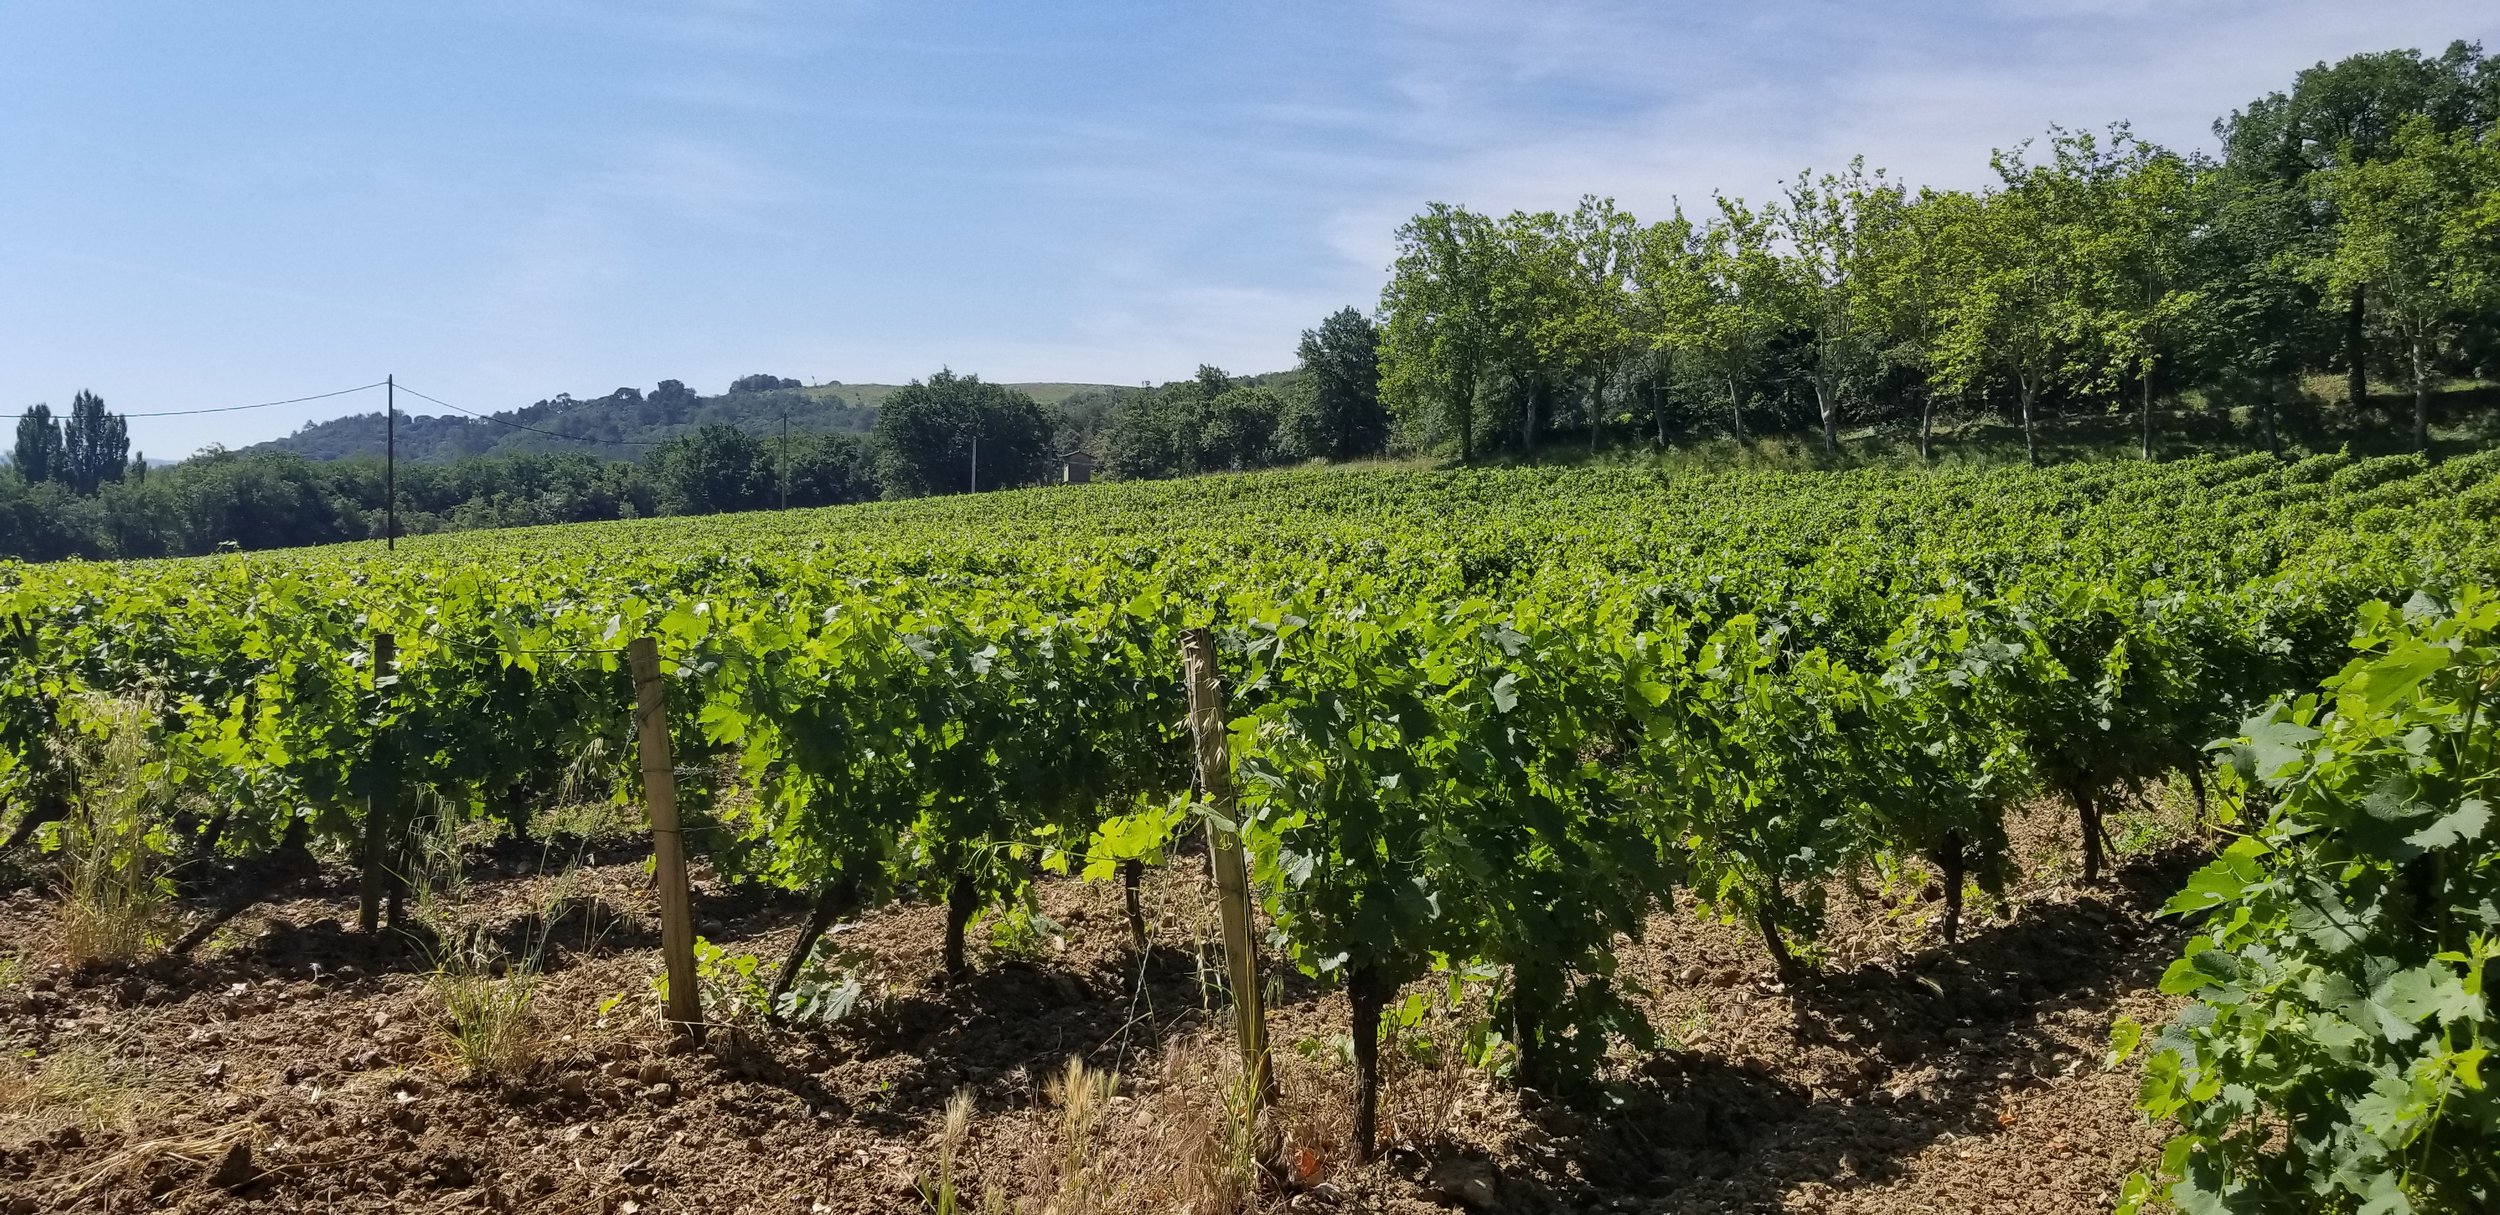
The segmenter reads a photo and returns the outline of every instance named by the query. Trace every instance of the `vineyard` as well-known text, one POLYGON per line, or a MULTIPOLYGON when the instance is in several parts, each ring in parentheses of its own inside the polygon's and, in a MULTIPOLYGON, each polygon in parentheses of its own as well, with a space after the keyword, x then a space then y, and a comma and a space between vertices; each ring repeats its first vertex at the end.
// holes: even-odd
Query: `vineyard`
MULTIPOLYGON (((1208 857, 1239 841, 1279 1023, 1306 1024, 1323 996, 1334 1026, 1276 1042, 1271 1100, 1209 1069, 1214 1171, 1238 1163, 1231 1204, 1563 1208, 1668 1189, 1658 1175, 1475 1185, 1388 1090, 1420 1068, 1486 1078, 1601 1123, 1632 1077, 1708 1058, 1691 1027, 1660 1022, 1651 941, 1688 920, 1747 935, 1773 998, 1803 1006, 1863 978, 1834 935, 1850 887, 1935 891, 1929 958, 2008 954, 1990 942, 2044 862, 2021 842, 2047 832, 2078 890, 2119 891, 2156 873, 2189 944, 2161 990, 2193 1001, 2174 1025, 2123 1023, 2113 1066, 2144 1075, 2146 1110, 2180 1123, 2169 1153, 2110 1162, 2142 1176, 2104 1198, 2191 1209, 2468 1210, 2500 1193, 2486 1149, 2500 1114, 2476 1071, 2492 1028, 2480 981, 2500 945, 2488 811, 2500 554, 2500 452, 2430 464, 2419 455, 1667 477, 1634 471, 1331 469, 1056 489, 699 520, 648 520, 144 564, 0 565, 0 856, 37 876, 94 863, 180 891, 180 908, 116 954, 142 992, 182 989, 185 968, 231 974, 234 928, 326 864, 347 938, 417 940, 438 977, 464 958, 490 993, 540 967, 545 941, 455 947, 442 907, 476 841, 552 839, 598 808, 679 841, 700 873, 698 983, 711 1054, 750 1071, 789 1043, 873 1034, 881 992, 854 943, 907 915, 930 936, 939 990, 969 990, 983 957, 1126 949, 1126 1002, 1175 972, 1206 1009, 1229 1004, 1221 946, 1176 930, 1215 898, 1208 857), (2174 799, 2214 863, 2121 871, 2118 819, 2174 799), (1184 639, 1211 641, 1215 730, 1193 739, 1184 639), (720 945, 759 907, 793 914, 766 957, 720 945), (630 645, 652 641, 666 716, 639 713, 630 645), (657 782, 672 785, 677 828, 637 818, 657 782), (1107 898, 1082 927, 1050 911, 1107 898)), ((105 1203, 118 1191, 290 1206, 314 1201, 313 1166, 232 1165, 238 1138, 148 1152, 128 1133, 115 1151, 0 1144, 0 1201, 105 1203)), ((1165 1183, 1073 1157, 1030 1210, 1175 1209, 1165 1183)), ((971 1106, 911 1122, 913 1186, 883 1204, 951 1210, 971 1106)), ((1101 1049, 1026 1103, 1102 1116, 1084 1069, 1150 1069, 1117 1023, 1101 1049)), ((585 1099, 561 1052, 530 1067, 468 1069, 531 1101, 585 1099)), ((584 1209, 710 1209, 711 1198, 629 1180, 578 1191, 584 1209)), ((658 1028, 662 997, 646 985, 560 1016, 658 1028)), ((48 981, 26 1010, 113 985, 48 981)), ((520 1180, 452 1179, 499 1204, 520 1180)))

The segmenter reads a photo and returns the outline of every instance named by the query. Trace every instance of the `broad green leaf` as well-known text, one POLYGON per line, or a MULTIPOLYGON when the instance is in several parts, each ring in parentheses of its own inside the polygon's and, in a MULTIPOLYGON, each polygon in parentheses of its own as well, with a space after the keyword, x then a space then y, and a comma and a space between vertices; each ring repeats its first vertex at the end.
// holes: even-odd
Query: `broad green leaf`
POLYGON ((2481 838, 2490 821, 2489 806, 2479 798, 2468 798, 2425 828, 2406 837, 2406 842, 2426 850, 2442 849, 2481 838))

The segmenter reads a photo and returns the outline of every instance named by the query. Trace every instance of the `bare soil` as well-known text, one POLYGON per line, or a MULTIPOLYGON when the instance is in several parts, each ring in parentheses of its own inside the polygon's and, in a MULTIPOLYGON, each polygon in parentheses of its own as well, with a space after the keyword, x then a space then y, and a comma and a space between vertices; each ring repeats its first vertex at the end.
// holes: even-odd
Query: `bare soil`
MULTIPOLYGON (((553 865, 538 846, 507 843, 474 854, 460 911, 517 946, 539 933, 552 943, 532 1008, 542 1061, 504 1082, 468 1079, 452 1056, 430 951, 403 937, 353 932, 355 875, 329 864, 243 916, 191 958, 81 974, 57 962, 57 906, 33 887, 0 899, 0 1211, 292 1211, 766 1212, 815 1215, 931 1210, 950 1095, 969 1092, 971 1115, 954 1142, 961 1210, 1214 1212, 1228 1204, 1224 1010, 1199 979, 1215 933, 1202 881, 1187 861, 1146 883, 1156 946, 1142 962, 1128 946, 1118 885, 1046 880, 1039 901, 1066 935, 1020 951, 978 948, 974 974, 950 980, 940 969, 941 907, 896 903, 838 929, 837 943, 872 959, 869 1006, 830 1029, 774 1030, 751 1021, 684 1049, 656 1021, 656 906, 630 850, 553 865), (1106 1106, 1071 1109, 1051 1085, 1071 1054, 1121 1076, 1106 1106)), ((1923 870, 1835 885, 1821 971, 1809 984, 1783 988, 1752 934, 1679 905, 1620 953, 1669 1045, 1642 1056, 1619 1050, 1594 1092, 1540 1095, 1466 1066, 1451 1044, 1475 1005, 1432 1013, 1391 1046, 1382 1159, 1356 1167, 1344 1151, 1351 1087, 1342 996, 1280 981, 1270 1016, 1284 1093, 1252 1204, 1264 1210, 2051 1212, 2104 1210, 2161 1139, 2131 1107, 2135 1076, 2100 1064, 2114 1017, 2158 1022, 2175 1007, 2153 984, 2179 944, 2176 924, 2147 918, 2196 861, 2184 844, 2128 857, 2098 890, 2074 885, 2072 817, 2042 806, 2016 832, 2026 875, 2002 902, 1974 905, 1958 946, 1934 940, 1938 890, 1923 870)), ((698 869, 697 918, 708 940, 775 965, 806 915, 796 902, 722 885, 698 869)))

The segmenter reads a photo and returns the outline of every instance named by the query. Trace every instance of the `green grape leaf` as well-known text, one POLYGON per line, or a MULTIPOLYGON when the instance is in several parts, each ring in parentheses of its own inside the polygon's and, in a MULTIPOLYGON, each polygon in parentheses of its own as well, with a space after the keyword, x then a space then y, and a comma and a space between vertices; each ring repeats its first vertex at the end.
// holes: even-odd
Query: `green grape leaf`
POLYGON ((2489 806, 2479 798, 2468 798, 2427 827, 2406 837, 2405 843, 2427 850, 2441 849, 2481 838, 2490 821, 2489 806))
POLYGON ((2360 697, 2369 713, 2383 713, 2410 693, 2427 678, 2449 665, 2454 656, 2445 648, 2407 637, 2393 646, 2388 653, 2366 664, 2351 676, 2346 689, 2360 697))

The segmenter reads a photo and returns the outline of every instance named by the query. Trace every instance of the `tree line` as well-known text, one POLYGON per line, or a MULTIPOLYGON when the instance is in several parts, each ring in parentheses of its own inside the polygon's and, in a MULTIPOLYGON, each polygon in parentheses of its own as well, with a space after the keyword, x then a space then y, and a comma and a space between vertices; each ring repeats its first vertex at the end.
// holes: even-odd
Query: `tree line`
MULTIPOLYGON (((114 437, 126 433, 126 421, 83 392, 68 426, 43 439, 44 406, 29 409, 8 469, 0 469, 0 556, 32 560, 163 557, 377 539, 390 533, 390 478, 382 456, 362 454, 324 460, 289 451, 231 451, 214 447, 181 463, 150 471, 141 459, 123 466, 82 454, 82 410, 90 410, 114 437)), ((879 493, 870 446, 859 434, 809 433, 765 437, 725 424, 711 424, 656 445, 640 459, 622 459, 592 451, 535 452, 433 461, 400 460, 396 469, 397 535, 861 501, 879 493)))
MULTIPOLYGON (((1064 478, 1071 462, 1123 477, 1167 476, 1315 457, 1347 458, 1380 453, 1388 432, 1377 389, 1373 322, 1349 307, 1303 337, 1303 367, 1280 375, 1237 379, 1209 366, 1192 379, 1153 388, 1083 392, 1048 410, 1025 392, 947 369, 893 391, 874 412, 868 433, 778 430, 769 416, 740 425, 713 421, 656 443, 638 458, 618 458, 615 438, 578 444, 585 449, 398 461, 396 535, 848 503, 1027 486, 1064 478)), ((151 474, 143 458, 127 459, 127 420, 82 390, 64 426, 41 404, 22 417, 10 466, 0 472, 0 556, 33 560, 162 557, 376 539, 391 533, 390 481, 383 458, 368 451, 322 460, 291 449, 214 449, 151 474)), ((648 394, 621 388, 598 423, 616 430, 684 410, 688 402, 761 399, 798 390, 796 379, 745 376, 722 398, 700 398, 672 379, 648 394)), ((529 417, 565 417, 569 436, 584 417, 570 397, 529 417)), ((423 419, 406 419, 402 431, 422 430, 423 419)))
POLYGON ((1194 377, 1122 396, 1110 407, 1095 433, 1079 436, 1080 443, 1098 451, 1105 473, 1119 479, 1137 479, 1240 470, 1312 459, 1353 459, 1383 454, 1389 441, 1389 420, 1380 396, 1377 325, 1360 311, 1349 307, 1334 313, 1301 337, 1296 370, 1267 376, 1235 377, 1217 367, 1202 365, 1194 377))
POLYGON ((374 411, 309 422, 293 434, 245 449, 291 451, 321 460, 382 453, 389 441, 403 460, 445 461, 485 455, 504 456, 586 450, 585 443, 640 448, 712 424, 776 430, 785 418, 793 431, 868 431, 876 410, 858 401, 856 392, 834 383, 810 389, 798 379, 761 373, 738 377, 720 395, 703 395, 678 379, 666 379, 647 390, 626 386, 599 396, 579 398, 564 392, 491 417, 454 413, 398 416, 396 436, 388 435, 384 412, 374 411))
POLYGON ((1912 188, 1857 160, 1837 172, 1799 174, 1777 198, 1757 203, 1724 194, 1647 224, 1594 195, 1571 211, 1492 215, 1436 203, 1401 227, 1392 279, 1382 297, 1381 378, 1402 446, 1527 451, 1562 431, 1600 439, 1700 431, 1743 439, 1766 428, 1812 429, 1836 453, 1844 426, 1912 422, 1927 456, 1939 410, 2000 412, 2018 424, 2035 463, 2046 411, 2135 414, 2150 458, 2156 410, 2166 402, 2244 418, 2271 445, 2314 373, 2342 372, 2346 403, 2366 410, 2370 374, 2401 383, 2411 397, 2411 442, 2429 446, 2433 391, 2445 378, 2488 375, 2500 358, 2500 140, 2500 63, 2463 41, 2433 59, 2411 50, 2360 55, 2300 72, 2294 84, 2216 122, 2220 156, 2165 150, 2116 125, 2101 133, 2063 130, 1992 156, 1993 183, 1976 191, 1912 188))
MULTIPOLYGON (((1589 444, 1809 432, 1837 454, 1844 427, 1910 434, 1930 457, 1939 420, 2003 417, 2036 463, 2047 419, 2133 417, 2149 459, 2164 415, 2279 449, 2292 431, 2317 439, 2335 378, 2347 435, 2373 425, 2430 446, 2434 388, 2453 378, 2500 379, 2500 60, 2461 41, 2436 58, 2398 50, 2321 64, 2215 124, 2220 154, 2180 153, 2139 140, 2122 124, 2099 133, 2067 131, 1993 155, 1994 183, 1976 191, 1912 188, 1856 160, 1835 173, 1800 173, 1777 198, 1758 204, 1727 195, 1649 223, 1597 196, 1573 209, 1498 216, 1436 203, 1399 228, 1397 259, 1375 316, 1347 307, 1303 334, 1293 371, 1238 377, 1214 367, 1157 387, 1084 390, 1047 409, 1022 391, 944 369, 868 405, 818 399, 796 379, 752 374, 709 399, 674 380, 582 401, 559 395, 503 419, 407 418, 401 453, 501 452, 399 465, 398 534, 852 502, 1032 485, 1083 469, 1130 480, 1386 453, 1530 454, 1568 437, 1589 444), (2404 386, 2411 417, 2373 415, 2370 376, 2404 386), (507 451, 499 434, 556 450, 507 451)), ((162 556, 379 538, 390 528, 383 462, 369 453, 314 460, 295 450, 210 451, 155 473, 128 452, 126 422, 84 391, 63 420, 39 404, 20 418, 10 471, 0 477, 0 555, 29 558, 162 556)), ((379 413, 314 426, 284 444, 370 452, 384 420, 379 413)))

